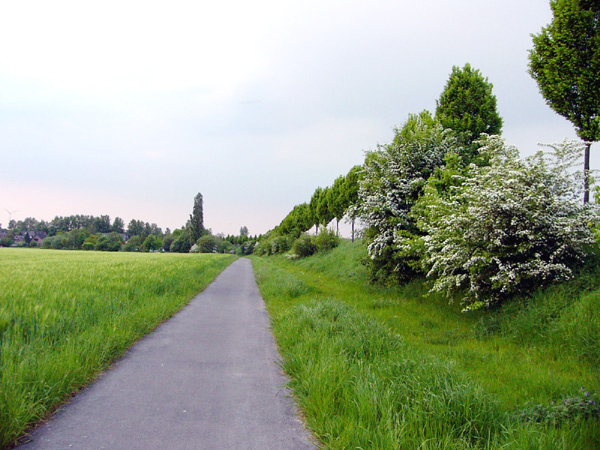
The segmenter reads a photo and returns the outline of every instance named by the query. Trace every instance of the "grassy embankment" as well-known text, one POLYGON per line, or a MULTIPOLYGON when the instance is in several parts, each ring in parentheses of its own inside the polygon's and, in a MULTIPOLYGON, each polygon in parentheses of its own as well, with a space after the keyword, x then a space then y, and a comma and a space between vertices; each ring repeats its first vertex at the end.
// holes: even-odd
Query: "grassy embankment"
POLYGON ((206 287, 236 257, 229 255, 108 253, 104 252, 68 252, 25 249, 0 249, 0 448, 8 445, 31 424, 41 419, 78 389, 91 381, 137 340, 184 306, 196 294, 206 287))
POLYGON ((448 305, 446 300, 429 293, 421 280, 404 287, 390 288, 369 285, 366 272, 358 261, 366 255, 362 245, 343 242, 340 247, 328 254, 292 261, 284 257, 253 258, 257 280, 273 321, 274 332, 284 360, 283 367, 292 377, 292 387, 310 428, 326 448, 431 449, 600 449, 600 423, 588 415, 599 414, 592 404, 578 405, 598 398, 585 393, 599 388, 600 338, 600 270, 580 276, 578 280, 540 292, 492 312, 461 313, 459 305, 448 305))

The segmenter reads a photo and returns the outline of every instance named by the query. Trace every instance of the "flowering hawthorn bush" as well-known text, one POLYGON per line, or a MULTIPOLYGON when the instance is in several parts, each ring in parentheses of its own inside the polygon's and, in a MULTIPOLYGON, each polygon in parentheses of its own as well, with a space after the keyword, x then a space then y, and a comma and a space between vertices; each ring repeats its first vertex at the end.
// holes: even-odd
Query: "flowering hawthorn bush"
POLYGON ((501 302, 513 294, 571 277, 575 265, 583 262, 594 240, 590 225, 596 218, 594 206, 583 206, 580 199, 580 174, 570 170, 582 151, 582 144, 568 141, 552 147, 551 155, 541 153, 524 160, 520 158, 517 149, 508 146, 496 135, 484 139, 480 153, 489 159, 489 165, 481 167, 471 165, 464 175, 456 175, 457 182, 444 194, 432 185, 427 187, 416 211, 420 211, 419 226, 425 234, 421 240, 424 251, 422 262, 429 277, 434 278, 433 290, 443 292, 451 298, 458 292, 462 297, 467 309, 475 309, 501 302))
POLYGON ((457 148, 457 139, 452 135, 450 130, 446 130, 425 111, 418 115, 411 115, 400 131, 396 129, 396 136, 393 142, 367 154, 362 174, 359 191, 359 215, 365 227, 365 237, 368 243, 369 267, 372 281, 384 281, 390 278, 403 281, 414 276, 415 270, 414 257, 399 254, 394 246, 394 234, 400 231, 410 234, 418 233, 415 220, 410 213, 429 177, 437 166, 442 165, 445 154, 457 148))

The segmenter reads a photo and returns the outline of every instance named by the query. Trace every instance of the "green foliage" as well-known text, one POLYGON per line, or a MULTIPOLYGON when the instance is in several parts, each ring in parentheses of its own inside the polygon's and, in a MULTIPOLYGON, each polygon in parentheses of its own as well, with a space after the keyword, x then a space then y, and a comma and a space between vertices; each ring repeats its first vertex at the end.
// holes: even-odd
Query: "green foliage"
POLYGON ((254 253, 254 250, 257 244, 257 241, 253 240, 248 240, 238 246, 236 253, 240 256, 245 256, 250 255, 254 253))
POLYGON ((481 133, 492 134, 500 134, 503 121, 496 109, 496 98, 492 93, 493 86, 487 79, 483 77, 479 70, 474 69, 467 63, 462 69, 457 66, 453 67, 448 81, 437 103, 435 118, 441 123, 443 127, 452 129, 457 135, 461 137, 461 141, 467 145, 464 150, 471 150, 462 156, 467 164, 474 156, 474 150, 471 146, 472 142, 480 137, 481 133))
POLYGON ((315 238, 305 233, 299 237, 295 240, 292 246, 292 252, 299 257, 304 258, 313 255, 317 250, 317 246, 315 243, 315 238))
POLYGON ((94 218, 90 230, 95 233, 102 233, 100 234, 108 233, 112 231, 110 220, 110 217, 107 215, 102 215, 102 216, 94 218))
POLYGON ((280 235, 276 233, 272 233, 265 236, 255 247, 254 252, 259 255, 273 255, 285 253, 291 249, 294 239, 293 235, 280 235))
POLYGON ((163 236, 162 230, 155 224, 149 224, 148 222, 144 222, 140 220, 131 220, 128 226, 127 233, 130 236, 135 236, 142 235, 144 240, 148 235, 153 234, 159 236, 163 236))
POLYGON ((537 35, 533 35, 534 48, 529 53, 529 72, 536 81, 542 94, 551 108, 574 124, 580 138, 586 141, 596 141, 600 139, 600 58, 600 6, 597 1, 569 0, 552 0, 551 5, 553 13, 553 21, 537 35))
POLYGON ((444 130, 441 124, 435 121, 429 112, 424 111, 418 115, 411 115, 402 128, 397 131, 393 142, 367 154, 359 190, 359 214, 366 227, 365 233, 370 257, 365 261, 370 270, 372 280, 384 282, 396 281, 405 282, 415 277, 419 272, 414 263, 413 258, 398 252, 394 245, 395 236, 402 232, 403 237, 420 234, 415 220, 410 213, 428 179, 437 167, 442 165, 446 154, 450 152, 460 153, 461 148, 450 130, 444 130))
POLYGON ((346 208, 344 199, 345 195, 344 188, 345 190, 345 183, 346 179, 345 176, 339 176, 334 182, 327 194, 327 206, 331 214, 336 221, 339 226, 339 221, 343 218, 346 208))
POLYGON ((295 206, 292 210, 282 221, 278 227, 276 227, 276 232, 283 234, 289 234, 299 236, 301 233, 309 230, 313 224, 311 210, 310 212, 310 207, 307 203, 303 203, 295 206))
MULTIPOLYGON (((98 238, 98 235, 94 234, 90 234, 90 235, 86 237, 82 245, 82 249, 87 250, 94 250, 96 246, 98 238)), ((41 246, 44 247, 44 245, 41 246)))
POLYGON ((590 171, 590 143, 600 139, 600 57, 600 4, 594 0, 552 0, 551 5, 553 12, 553 20, 550 25, 542 29, 541 34, 533 36, 534 48, 529 52, 530 73, 537 82, 541 92, 549 106, 556 112, 566 118, 574 125, 579 137, 586 142, 584 162, 584 203, 589 203, 590 171))
POLYGON ((145 225, 143 221, 132 219, 129 223, 128 225, 127 232, 130 236, 137 236, 142 235, 145 231, 145 225))
POLYGON ((197 241, 203 234, 205 231, 204 225, 203 210, 203 197, 201 193, 198 193, 194 199, 193 212, 190 216, 189 224, 188 227, 190 235, 190 240, 193 242, 197 241))
POLYGON ((0 239, 0 247, 9 247, 14 243, 14 239, 10 237, 4 237, 0 239))
POLYGON ((67 248, 68 242, 68 240, 65 234, 61 233, 58 234, 50 238, 49 239, 50 244, 50 248, 57 250, 63 249, 67 248))
MULTIPOLYGON (((309 203, 303 203, 295 206, 292 210, 273 231, 277 235, 286 235, 290 237, 292 242, 313 226, 326 225, 336 218, 336 228, 339 227, 339 222, 348 212, 352 222, 353 236, 354 240, 354 221, 357 217, 358 190, 361 166, 354 166, 346 176, 341 176, 337 178, 331 187, 316 189, 309 203)), ((270 236, 264 236, 261 240, 261 245, 255 250, 264 255, 271 252, 267 249, 270 236)))
POLYGON ((336 233, 322 226, 317 236, 312 236, 306 233, 301 234, 294 242, 291 249, 293 254, 299 257, 304 258, 312 255, 318 252, 328 252, 339 245, 340 240, 336 233))
POLYGON ((329 201, 331 197, 330 191, 329 187, 323 189, 319 197, 316 211, 319 224, 325 226, 327 226, 335 216, 329 207, 329 201))
POLYGON ((283 367, 293 378, 291 385, 303 409, 308 415, 309 425, 327 448, 417 448, 425 441, 443 441, 452 448, 472 448, 472 444, 499 431, 500 414, 494 402, 475 384, 463 378, 451 365, 416 352, 404 344, 401 337, 392 333, 372 319, 367 318, 342 303, 333 301, 317 301, 292 308, 275 323, 284 360, 283 367))
POLYGON ((117 217, 116 217, 113 222, 112 227, 112 231, 118 233, 124 233, 125 231, 125 226, 124 222, 121 218, 117 217))
POLYGON ((107 235, 99 235, 95 248, 95 250, 104 251, 119 251, 122 246, 122 238, 120 234, 112 232, 107 235))
MULTIPOLYGON (((172 243, 170 248, 170 252, 185 253, 189 252, 193 244, 189 231, 187 229, 182 232, 177 234, 178 235, 172 243)), ((175 231, 173 234, 175 235, 175 231)))
POLYGON ((319 207, 322 202, 321 198, 323 195, 324 191, 321 187, 317 187, 314 192, 310 200, 309 205, 311 224, 318 228, 320 224, 319 207))
POLYGON ((198 252, 203 253, 217 253, 219 246, 221 240, 217 237, 209 234, 201 237, 195 242, 198 247, 198 252))
POLYGON ((138 252, 142 250, 142 246, 143 242, 142 240, 142 236, 138 235, 129 238, 125 245, 124 244, 123 250, 127 252, 138 252))
POLYGON ((331 230, 323 226, 315 238, 315 244, 318 252, 326 252, 331 250, 339 245, 340 239, 338 235, 331 230))
POLYGON ((151 251, 155 251, 161 249, 163 246, 163 241, 157 236, 152 234, 147 237, 146 238, 142 244, 141 249, 142 251, 146 252, 151 251))
POLYGON ((83 244, 85 243, 87 238, 92 234, 90 230, 86 228, 82 229, 77 229, 73 230, 67 234, 67 249, 79 249, 83 248, 83 244))
POLYGON ((163 241, 163 250, 166 251, 170 251, 172 243, 174 242, 175 238, 176 237, 172 234, 168 234, 164 236, 163 241))
POLYGON ((42 231, 47 233, 49 230, 49 224, 45 221, 38 221, 36 218, 28 217, 23 220, 16 221, 13 219, 10 221, 8 229, 16 233, 24 231, 42 231))
POLYGON ((345 178, 343 188, 343 202, 347 210, 349 206, 357 204, 359 200, 358 191, 359 193, 359 182, 363 168, 362 166, 356 165, 349 171, 345 178))
POLYGON ((585 269, 578 271, 573 280, 534 291, 531 295, 509 303, 482 318, 478 326, 478 332, 484 336, 497 335, 509 339, 517 345, 529 344, 551 349, 555 355, 569 354, 581 363, 587 362, 597 367, 600 363, 600 266, 596 256, 596 261, 591 261, 585 269))
POLYGON ((433 289, 445 293, 452 299, 456 293, 461 295, 467 308, 476 308, 502 302, 517 293, 521 293, 571 277, 575 266, 583 263, 594 241, 589 225, 595 219, 591 209, 581 206, 578 197, 579 189, 570 170, 574 153, 582 151, 568 142, 556 148, 551 161, 542 153, 526 160, 521 160, 516 149, 505 145, 499 137, 489 137, 480 151, 489 156, 490 165, 483 167, 472 166, 468 177, 460 178, 459 186, 450 187, 451 195, 443 196, 432 186, 427 187, 421 201, 419 226, 427 234, 423 237, 426 247, 423 262, 434 282, 433 289))
POLYGON ((577 395, 563 398, 550 404, 540 404, 527 406, 519 411, 520 420, 527 421, 548 423, 555 425, 567 422, 576 422, 591 419, 596 420, 600 419, 600 398, 596 392, 588 392, 582 387, 577 395))
POLYGON ((355 222, 358 216, 359 208, 359 180, 361 179, 363 170, 362 166, 354 166, 346 176, 343 188, 343 202, 345 209, 344 213, 347 217, 352 226, 352 242, 354 242, 355 236, 355 222))
MULTIPOLYGON (((378 448, 546 450, 585 450, 598 447, 600 440, 599 420, 575 414, 560 423, 522 421, 519 413, 532 405, 550 406, 553 400, 579 397, 581 385, 598 392, 597 363, 579 357, 573 349, 578 343, 548 345, 557 328, 542 328, 535 339, 524 333, 519 341, 512 337, 520 333, 518 322, 498 323, 497 317, 508 317, 507 308, 517 309, 522 301, 532 305, 543 303, 548 293, 567 306, 585 291, 598 295, 600 275, 593 271, 566 283, 535 292, 533 296, 508 303, 497 309, 465 313, 436 294, 427 294, 427 285, 420 280, 392 288, 369 284, 367 270, 356 262, 367 252, 364 246, 343 240, 340 246, 330 252, 303 259, 252 257, 259 287, 273 321, 273 328, 284 360, 283 367, 293 376, 292 387, 308 423, 324 448, 378 448), (483 317, 496 323, 495 332, 490 322, 489 333, 478 333, 483 317)), ((559 322, 570 310, 557 305, 552 315, 559 322)))

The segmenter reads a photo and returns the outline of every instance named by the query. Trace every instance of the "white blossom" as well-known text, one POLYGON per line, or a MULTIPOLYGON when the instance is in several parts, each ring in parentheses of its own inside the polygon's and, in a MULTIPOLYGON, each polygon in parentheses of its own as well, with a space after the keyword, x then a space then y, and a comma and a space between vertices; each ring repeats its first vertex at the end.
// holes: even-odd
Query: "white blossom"
POLYGON ((471 167, 471 177, 467 178, 456 195, 446 199, 429 190, 423 201, 431 205, 427 210, 427 221, 420 222, 421 229, 427 233, 424 242, 426 250, 424 260, 428 276, 434 278, 433 290, 444 292, 451 296, 457 292, 465 292, 463 300, 470 307, 498 302, 520 291, 571 277, 574 265, 584 260, 589 245, 594 242, 590 224, 598 218, 595 206, 581 204, 579 175, 573 168, 576 153, 582 149, 570 141, 552 147, 555 151, 550 154, 541 153, 524 160, 520 159, 516 149, 508 146, 497 136, 487 138, 481 152, 490 157, 490 166, 471 167))

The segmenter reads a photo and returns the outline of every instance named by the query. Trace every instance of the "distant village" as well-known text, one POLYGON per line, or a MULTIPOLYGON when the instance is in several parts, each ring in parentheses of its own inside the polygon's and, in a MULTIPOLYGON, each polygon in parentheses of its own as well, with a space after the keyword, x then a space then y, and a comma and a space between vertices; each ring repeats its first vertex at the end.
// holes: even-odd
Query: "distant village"
POLYGON ((9 246, 18 246, 31 245, 33 241, 35 246, 41 246, 43 240, 47 237, 47 233, 44 231, 27 231, 14 232, 7 230, 1 229, 1 223, 0 226, 0 242, 8 242, 9 239, 13 242, 9 246))
POLYGON ((105 247, 104 241, 110 241, 108 247, 114 247, 125 245, 133 237, 137 235, 146 237, 152 235, 163 238, 163 232, 157 225, 133 219, 126 230, 123 220, 117 217, 113 222, 108 215, 103 215, 98 217, 85 215, 73 215, 64 217, 56 217, 50 221, 39 220, 29 217, 23 220, 10 220, 9 226, 5 229, 0 223, 0 247, 37 247, 61 249, 94 249, 100 241, 99 247, 105 247))
POLYGON ((111 221, 108 215, 99 216, 77 215, 62 217, 57 216, 52 221, 42 221, 29 217, 23 220, 11 220, 7 229, 0 227, 0 247, 37 248, 59 250, 82 250, 144 252, 170 252, 185 253, 189 252, 208 253, 237 253, 243 255, 252 254, 259 237, 249 237, 247 227, 241 227, 239 236, 213 235, 211 230, 204 228, 201 213, 198 212, 200 228, 195 236, 191 220, 186 226, 172 231, 168 228, 164 231, 156 224, 133 219, 126 225, 122 219, 118 217, 111 221))

